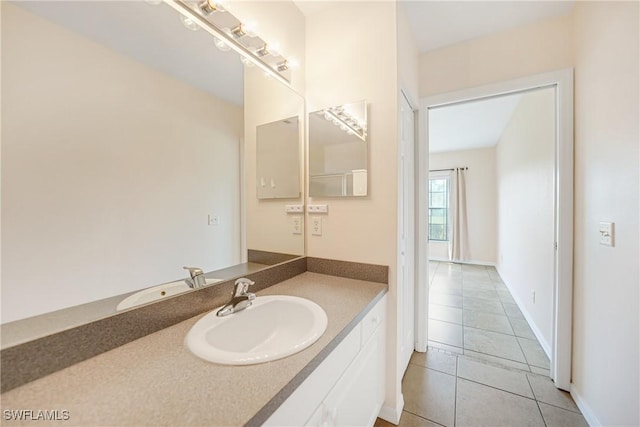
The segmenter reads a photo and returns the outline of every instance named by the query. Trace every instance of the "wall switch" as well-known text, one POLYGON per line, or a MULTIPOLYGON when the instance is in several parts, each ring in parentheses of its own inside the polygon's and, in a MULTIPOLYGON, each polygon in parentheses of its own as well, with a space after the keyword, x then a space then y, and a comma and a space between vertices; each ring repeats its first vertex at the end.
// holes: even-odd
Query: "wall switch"
POLYGON ((304 205, 302 204, 293 204, 289 205, 285 205, 285 212, 288 213, 303 213, 304 211, 304 205))
POLYGON ((600 222, 599 226, 600 240, 600 244, 608 246, 614 246, 614 223, 610 222, 600 222))
POLYGON ((312 235, 321 236, 322 234, 322 217, 315 216, 310 218, 311 222, 311 227, 312 235))
POLYGON ((220 217, 216 215, 209 214, 208 217, 208 225, 211 225, 216 226, 220 224, 220 217))
POLYGON ((326 204, 311 204, 309 205, 308 205, 307 209, 309 213, 328 213, 328 205, 326 204))
POLYGON ((536 302, 536 295, 535 290, 532 290, 531 293, 532 299, 532 303, 535 304, 536 302))
POLYGON ((292 218, 292 233, 295 234, 302 234, 302 218, 304 218, 300 215, 294 215, 292 218))

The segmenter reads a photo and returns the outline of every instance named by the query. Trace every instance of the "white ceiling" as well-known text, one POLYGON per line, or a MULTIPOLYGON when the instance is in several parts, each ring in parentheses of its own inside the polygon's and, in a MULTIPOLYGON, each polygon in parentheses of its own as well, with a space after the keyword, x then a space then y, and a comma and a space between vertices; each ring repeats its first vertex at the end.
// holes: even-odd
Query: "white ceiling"
POLYGON ((528 24, 545 19, 570 13, 573 6, 573 1, 546 1, 540 0, 530 1, 461 1, 399 0, 404 8, 410 22, 412 32, 421 53, 504 30, 528 24))
POLYGON ((223 53, 215 47, 209 34, 204 31, 190 31, 183 26, 177 12, 165 4, 153 5, 143 1, 19 1, 14 4, 79 34, 195 87, 199 88, 236 105, 243 105, 243 67, 237 54, 231 51, 223 53))
POLYGON ((525 94, 514 94, 429 109, 428 121, 429 141, 429 152, 433 153, 463 150, 495 146, 512 116, 521 99, 525 94))

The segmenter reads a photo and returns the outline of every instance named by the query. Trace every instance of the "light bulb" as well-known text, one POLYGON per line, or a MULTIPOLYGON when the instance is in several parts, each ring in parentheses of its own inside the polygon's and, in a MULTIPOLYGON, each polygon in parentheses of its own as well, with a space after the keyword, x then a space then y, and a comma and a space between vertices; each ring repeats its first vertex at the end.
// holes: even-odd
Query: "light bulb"
POLYGON ((327 120, 331 120, 333 119, 329 112, 327 111, 325 111, 324 114, 324 118, 327 120))
POLYGON ((288 58, 287 61, 287 63, 289 67, 294 69, 299 68, 300 64, 300 62, 295 58, 288 58))
POLYGON ((180 18, 183 25, 188 29, 192 31, 197 31, 199 28, 198 24, 195 21, 188 17, 180 14, 180 18))
POLYGON ((345 132, 349 129, 345 124, 341 124, 340 126, 341 130, 345 131, 345 132))
POLYGON ((228 51, 231 49, 227 42, 217 37, 214 37, 214 42, 216 47, 220 50, 224 52, 228 51))
POLYGON ((245 32, 248 37, 256 37, 257 33, 256 34, 257 26, 256 22, 252 21, 248 21, 248 22, 242 24, 243 28, 245 32))
POLYGON ((340 123, 337 119, 333 119, 333 124, 337 126, 341 125, 340 124, 340 123))
POLYGON ((273 42, 275 43, 269 43, 268 46, 268 50, 271 55, 275 57, 276 56, 280 56, 281 54, 281 47, 279 43, 277 42, 273 42))
POLYGON ((245 56, 241 56, 241 61, 245 66, 249 67, 253 67, 254 65, 254 63, 246 57, 245 56))

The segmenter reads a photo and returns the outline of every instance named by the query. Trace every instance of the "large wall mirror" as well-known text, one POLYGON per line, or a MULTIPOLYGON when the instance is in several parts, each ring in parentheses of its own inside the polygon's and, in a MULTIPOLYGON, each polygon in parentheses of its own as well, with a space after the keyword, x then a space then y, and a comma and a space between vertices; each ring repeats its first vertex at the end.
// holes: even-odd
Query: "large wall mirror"
POLYGON ((309 193, 311 197, 329 197, 366 196, 368 192, 367 107, 366 101, 326 108, 309 114, 309 193))
MULTIPOLYGON (((187 278, 184 266, 197 266, 207 273, 208 283, 260 269, 267 261, 252 262, 250 253, 266 251, 294 256, 304 255, 303 234, 292 234, 282 200, 269 201, 267 213, 255 195, 256 129, 263 124, 288 119, 304 129, 304 99, 288 87, 254 68, 244 66, 235 52, 218 50, 210 33, 194 30, 168 5, 155 2, 33 2, 2 2, 2 305, 3 347, 7 345, 4 334, 8 325, 29 325, 30 319, 62 328, 114 314, 121 299, 146 288, 187 278)), ((300 191, 292 203, 302 202, 300 191)), ((301 137, 298 158, 302 157, 301 137)))

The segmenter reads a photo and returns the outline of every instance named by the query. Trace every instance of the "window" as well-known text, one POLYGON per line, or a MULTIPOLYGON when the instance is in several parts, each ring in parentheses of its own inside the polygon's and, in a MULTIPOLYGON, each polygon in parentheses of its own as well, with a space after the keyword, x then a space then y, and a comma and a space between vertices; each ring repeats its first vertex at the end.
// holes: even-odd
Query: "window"
POLYGON ((439 177, 434 177, 429 179, 429 210, 428 214, 429 232, 429 240, 438 241, 449 241, 448 233, 449 225, 449 177, 439 177))

